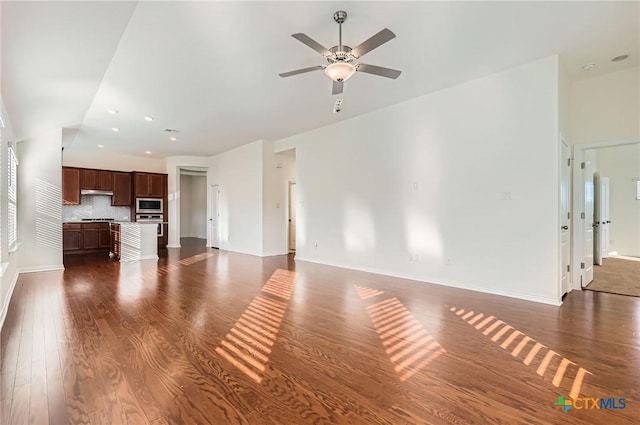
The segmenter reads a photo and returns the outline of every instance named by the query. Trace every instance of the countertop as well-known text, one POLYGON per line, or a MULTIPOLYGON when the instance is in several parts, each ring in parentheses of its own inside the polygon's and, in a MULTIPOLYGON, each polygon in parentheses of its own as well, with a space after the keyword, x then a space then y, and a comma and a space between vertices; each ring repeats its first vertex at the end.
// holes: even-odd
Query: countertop
POLYGON ((63 224, 76 224, 95 223, 112 223, 114 222, 121 223, 120 221, 106 220, 102 221, 63 221, 63 224))

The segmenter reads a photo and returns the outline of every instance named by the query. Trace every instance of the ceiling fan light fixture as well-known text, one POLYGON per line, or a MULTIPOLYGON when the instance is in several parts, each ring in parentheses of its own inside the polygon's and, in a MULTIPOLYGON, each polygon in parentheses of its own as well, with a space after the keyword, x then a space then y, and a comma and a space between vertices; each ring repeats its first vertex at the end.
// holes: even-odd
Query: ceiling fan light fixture
POLYGON ((324 70, 325 74, 334 81, 338 82, 342 82, 347 80, 354 74, 356 70, 355 66, 347 62, 337 61, 327 66, 324 70))

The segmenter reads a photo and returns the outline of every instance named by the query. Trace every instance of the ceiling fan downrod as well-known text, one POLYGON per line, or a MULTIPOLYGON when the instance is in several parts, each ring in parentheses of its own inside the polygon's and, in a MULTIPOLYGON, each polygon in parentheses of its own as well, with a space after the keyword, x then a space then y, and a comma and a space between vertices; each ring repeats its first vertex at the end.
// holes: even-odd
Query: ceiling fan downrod
POLYGON ((342 25, 346 20, 347 16, 347 12, 345 11, 339 10, 334 13, 333 17, 334 21, 338 23, 339 25, 339 51, 343 51, 342 36, 342 25))

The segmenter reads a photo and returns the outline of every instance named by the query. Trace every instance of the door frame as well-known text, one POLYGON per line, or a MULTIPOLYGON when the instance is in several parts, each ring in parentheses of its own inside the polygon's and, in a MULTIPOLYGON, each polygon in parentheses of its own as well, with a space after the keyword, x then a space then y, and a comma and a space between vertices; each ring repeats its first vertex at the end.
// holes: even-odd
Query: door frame
POLYGON ((580 264, 584 262, 584 255, 582 231, 577 231, 577 229, 582 229, 583 224, 581 219, 582 205, 584 205, 584 189, 582 183, 582 171, 580 165, 585 159, 585 151, 594 149, 635 144, 640 143, 640 139, 628 139, 617 141, 604 141, 581 145, 573 144, 573 173, 571 219, 571 225, 574 230, 572 233, 572 252, 571 281, 572 289, 582 289, 582 271, 580 264))

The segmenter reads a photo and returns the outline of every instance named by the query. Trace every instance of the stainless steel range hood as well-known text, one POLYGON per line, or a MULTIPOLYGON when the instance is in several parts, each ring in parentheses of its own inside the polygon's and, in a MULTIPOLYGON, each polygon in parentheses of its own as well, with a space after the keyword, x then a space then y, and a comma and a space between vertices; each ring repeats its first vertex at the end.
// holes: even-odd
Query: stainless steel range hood
POLYGON ((103 195, 112 196, 114 192, 110 191, 100 190, 88 190, 85 189, 81 190, 81 195, 103 195))

